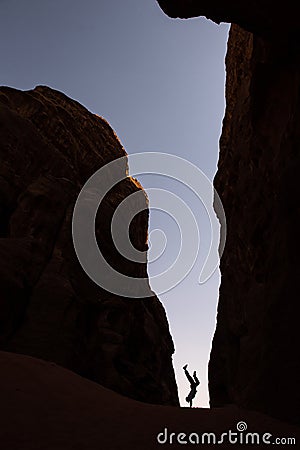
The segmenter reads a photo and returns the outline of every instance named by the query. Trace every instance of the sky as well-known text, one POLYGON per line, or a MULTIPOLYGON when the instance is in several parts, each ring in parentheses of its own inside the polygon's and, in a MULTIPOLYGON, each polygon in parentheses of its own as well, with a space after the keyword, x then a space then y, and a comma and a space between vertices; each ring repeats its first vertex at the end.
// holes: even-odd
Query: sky
MULTIPOLYGON (((77 100, 92 112, 104 117, 114 129, 128 154, 153 151, 167 153, 185 158, 201 169, 211 181, 217 169, 218 145, 224 113, 225 68, 224 63, 229 24, 217 25, 204 18, 181 20, 168 18, 160 9, 155 0, 88 0, 84 2, 77 0, 0 0, 0 84, 24 90, 31 89, 38 85, 47 85, 77 100)), ((199 285, 198 280, 209 244, 209 223, 204 207, 187 187, 159 175, 140 175, 139 179, 145 188, 157 187, 174 192, 189 206, 195 215, 200 233, 200 251, 195 264, 188 276, 174 288, 158 297, 165 306, 175 346, 174 364, 181 405, 187 406, 185 399, 190 387, 181 367, 188 362, 191 372, 196 370, 201 381, 194 407, 207 407, 209 403, 207 380, 207 366, 215 325, 220 275, 218 269, 206 283, 199 285)), ((150 216, 150 230, 163 229, 167 239, 166 249, 161 258, 148 265, 150 277, 168 268, 180 249, 180 226, 162 211, 152 210, 150 216)), ((152 250, 157 242, 153 238, 152 250)))

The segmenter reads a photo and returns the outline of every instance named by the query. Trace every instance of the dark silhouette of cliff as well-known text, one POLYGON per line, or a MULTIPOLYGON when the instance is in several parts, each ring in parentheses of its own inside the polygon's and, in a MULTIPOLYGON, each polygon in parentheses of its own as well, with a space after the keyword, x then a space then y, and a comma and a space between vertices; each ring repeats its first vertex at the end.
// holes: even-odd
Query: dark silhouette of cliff
MULTIPOLYGON (((178 405, 178 397, 172 362, 173 345, 164 308, 155 295, 144 299, 123 298, 103 290, 91 281, 80 266, 73 247, 71 222, 74 204, 82 186, 95 171, 109 162, 127 154, 108 123, 63 94, 47 87, 40 86, 31 91, 24 92, 6 87, 0 88, 0 349, 30 355, 54 362, 83 376, 130 397, 150 403, 178 405)), ((133 277, 147 277, 146 263, 131 262, 120 256, 114 247, 110 234, 110 224, 113 213, 123 199, 136 192, 141 193, 136 199, 144 209, 134 218, 130 232, 133 245, 140 250, 147 250, 148 208, 146 196, 140 185, 133 179, 126 177, 104 199, 99 209, 96 222, 96 234, 102 253, 116 270, 133 277)), ((123 172, 125 176, 127 166, 124 162, 123 172)))

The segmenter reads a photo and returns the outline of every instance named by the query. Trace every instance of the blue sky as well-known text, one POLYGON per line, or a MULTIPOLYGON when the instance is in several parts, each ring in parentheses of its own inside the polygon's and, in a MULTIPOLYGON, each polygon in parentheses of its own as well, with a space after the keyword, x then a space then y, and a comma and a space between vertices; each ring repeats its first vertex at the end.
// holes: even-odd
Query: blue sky
MULTIPOLYGON (((218 144, 224 112, 224 87, 225 83, 224 60, 229 24, 217 25, 203 18, 184 20, 172 20, 165 16, 154 0, 143 2, 139 0, 88 0, 84 2, 76 0, 28 0, 22 3, 18 0, 1 0, 0 5, 0 57, 1 61, 0 84, 29 90, 37 85, 44 84, 59 90, 77 100, 93 112, 106 118, 114 129, 128 153, 150 151, 165 152, 183 157, 195 164, 212 180, 216 170, 218 154, 218 144)), ((203 208, 188 191, 172 182, 145 175, 139 178, 145 187, 160 187, 171 190, 185 199, 197 217, 202 241, 199 257, 192 272, 180 285, 160 297, 167 311, 176 350, 174 362, 182 406, 189 387, 181 367, 188 362, 192 371, 197 370, 202 383, 194 406, 208 406, 207 377, 207 364, 215 322, 219 280, 218 272, 203 286, 197 282, 205 254, 209 233, 203 208)), ((172 220, 154 210, 151 214, 150 229, 163 228, 168 240, 166 252, 162 259, 149 267, 150 276, 168 265, 175 254, 178 243, 178 231, 172 220)))

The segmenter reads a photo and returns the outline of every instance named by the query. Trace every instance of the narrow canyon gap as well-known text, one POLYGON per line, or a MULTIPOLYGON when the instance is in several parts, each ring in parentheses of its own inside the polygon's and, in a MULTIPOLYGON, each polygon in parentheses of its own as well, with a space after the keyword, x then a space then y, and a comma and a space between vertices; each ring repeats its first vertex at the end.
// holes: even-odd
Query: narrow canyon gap
POLYGON ((209 365, 209 387, 212 407, 233 403, 294 422, 299 423, 300 395, 298 387, 300 368, 297 346, 299 339, 299 304, 296 284, 299 277, 299 188, 298 177, 300 162, 299 146, 300 76, 300 29, 297 17, 297 6, 289 1, 282 5, 264 1, 244 4, 233 1, 225 4, 219 1, 204 2, 200 0, 181 1, 158 0, 161 7, 172 17, 186 18, 203 15, 217 22, 225 21, 233 23, 231 28, 226 59, 227 80, 226 85, 226 113, 220 145, 220 160, 217 174, 214 182, 224 204, 228 224, 227 243, 221 262, 222 279, 217 324, 209 365))

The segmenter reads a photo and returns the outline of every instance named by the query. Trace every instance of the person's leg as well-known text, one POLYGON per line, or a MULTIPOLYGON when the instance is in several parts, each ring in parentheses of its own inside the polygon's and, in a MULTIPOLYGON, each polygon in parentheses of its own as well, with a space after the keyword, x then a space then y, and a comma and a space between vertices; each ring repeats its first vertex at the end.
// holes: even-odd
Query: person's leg
POLYGON ((196 383, 196 386, 200 385, 200 382, 198 378, 197 377, 196 372, 195 370, 193 374, 195 385, 196 383))
POLYGON ((191 385, 194 385, 195 383, 194 379, 193 379, 186 368, 186 366, 184 366, 184 369, 183 367, 186 376, 189 381, 191 385))

